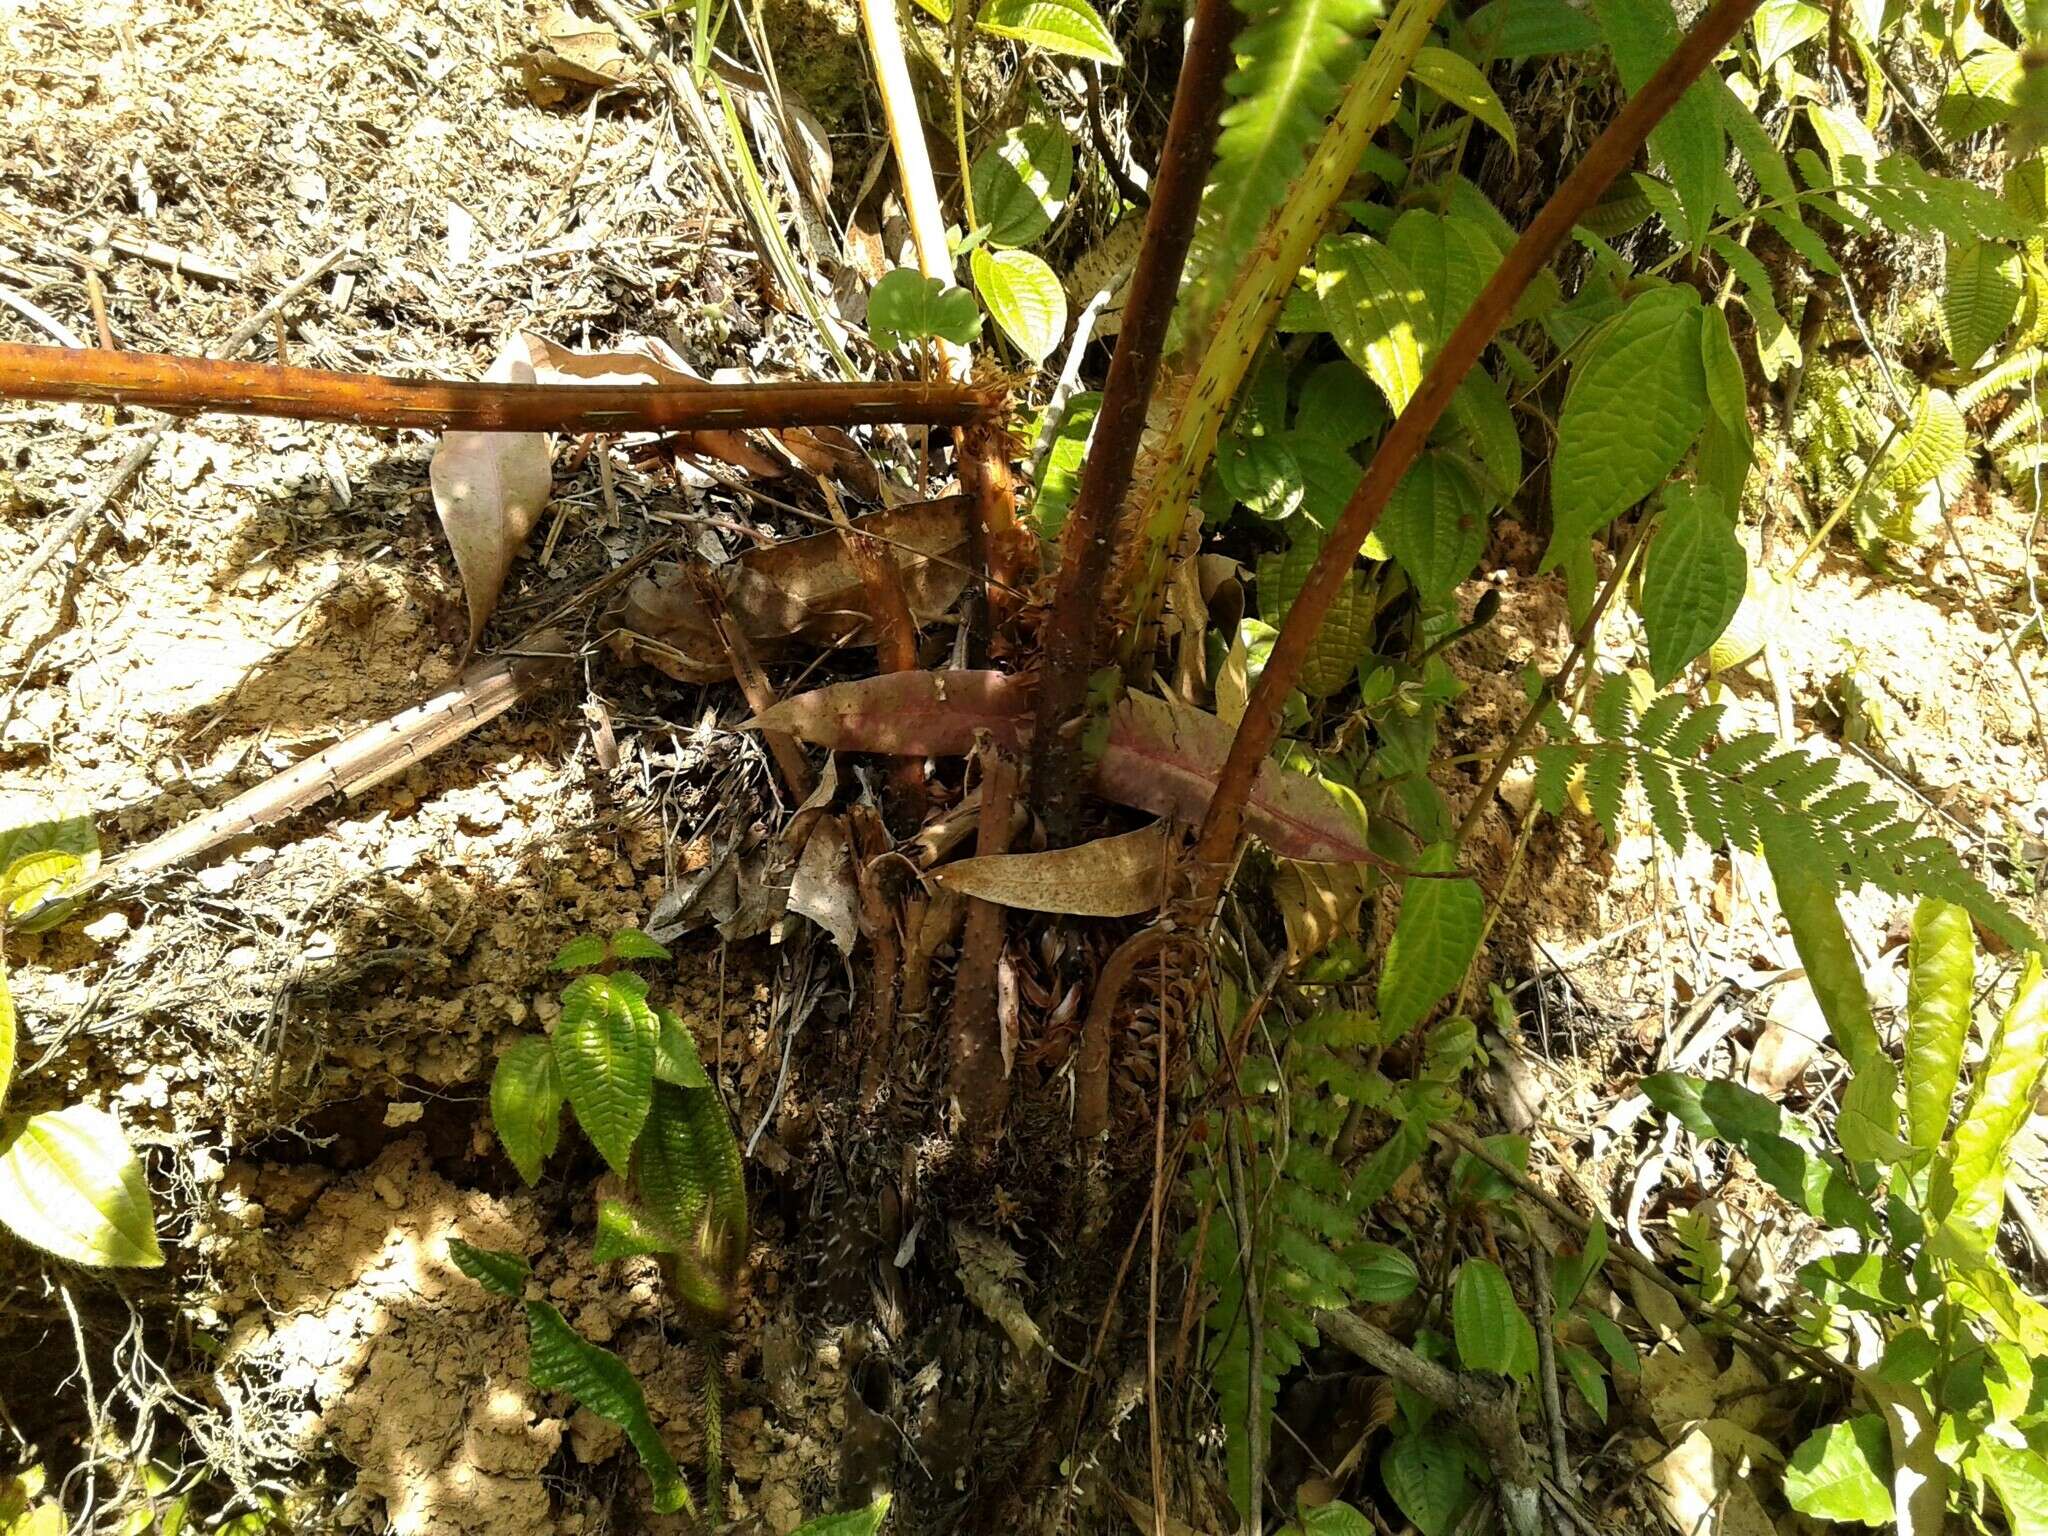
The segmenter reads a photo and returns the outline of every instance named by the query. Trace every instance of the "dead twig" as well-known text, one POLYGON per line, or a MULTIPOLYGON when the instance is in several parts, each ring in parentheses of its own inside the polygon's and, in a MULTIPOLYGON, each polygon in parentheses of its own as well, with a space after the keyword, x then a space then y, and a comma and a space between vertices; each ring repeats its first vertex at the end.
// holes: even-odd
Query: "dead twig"
POLYGON ((669 386, 639 385, 486 383, 412 379, 167 355, 0 343, 0 396, 152 407, 180 413, 213 412, 432 430, 599 432, 875 425, 910 421, 962 427, 981 422, 1000 410, 1001 391, 970 386, 906 381, 669 386))
MULTIPOLYGON (((1003 1057, 997 987, 1005 924, 1002 906, 979 898, 967 899, 949 1028, 950 1089, 959 1125, 970 1140, 992 1143, 1009 1102, 1009 1084, 1003 1057)), ((986 742, 981 750, 981 814, 975 853, 983 857, 1007 852, 1012 836, 1011 814, 1017 783, 1017 765, 1000 747, 986 742)))
MULTIPOLYGON (((76 507, 0 585, 0 615, 6 614, 21 598, 31 579, 72 540, 92 517, 104 511, 131 487, 171 424, 167 423, 151 430, 129 450, 97 497, 76 507)), ((245 321, 219 348, 220 355, 232 354, 261 334, 276 316, 345 257, 350 247, 344 242, 316 261, 245 321)), ((119 360, 130 358, 131 354, 87 353, 93 358, 119 360)), ((52 351, 38 348, 7 348, 11 351, 52 351)))

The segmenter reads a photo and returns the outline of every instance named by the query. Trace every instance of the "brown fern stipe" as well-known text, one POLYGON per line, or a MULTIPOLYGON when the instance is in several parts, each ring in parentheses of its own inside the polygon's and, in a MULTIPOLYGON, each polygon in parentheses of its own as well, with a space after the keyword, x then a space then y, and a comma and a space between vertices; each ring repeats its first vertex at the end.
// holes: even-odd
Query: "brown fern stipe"
POLYGON ((1000 390, 943 382, 810 383, 668 386, 553 385, 419 380, 178 356, 0 343, 0 397, 152 407, 179 413, 211 412, 435 430, 600 432, 914 423, 966 427, 994 419, 1006 408, 1000 390))

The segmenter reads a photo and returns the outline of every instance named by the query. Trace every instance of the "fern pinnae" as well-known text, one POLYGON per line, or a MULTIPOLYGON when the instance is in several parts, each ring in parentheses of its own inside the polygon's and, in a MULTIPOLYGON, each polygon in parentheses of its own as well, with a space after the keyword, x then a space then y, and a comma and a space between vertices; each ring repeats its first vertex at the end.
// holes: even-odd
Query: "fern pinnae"
POLYGON ((2038 374, 2048 370, 2048 352, 2038 348, 2030 348, 2002 361, 1955 391, 1955 401, 1965 410, 1971 409, 1993 395, 2026 385, 2038 374))
POLYGON ((1208 315, 1259 238, 1268 214, 1284 200, 1310 149, 1361 62, 1367 25, 1383 13, 1379 0, 1237 0, 1247 22, 1236 44, 1237 67, 1225 85, 1234 102, 1222 112, 1214 169, 1190 263, 1198 297, 1193 313, 1208 315))

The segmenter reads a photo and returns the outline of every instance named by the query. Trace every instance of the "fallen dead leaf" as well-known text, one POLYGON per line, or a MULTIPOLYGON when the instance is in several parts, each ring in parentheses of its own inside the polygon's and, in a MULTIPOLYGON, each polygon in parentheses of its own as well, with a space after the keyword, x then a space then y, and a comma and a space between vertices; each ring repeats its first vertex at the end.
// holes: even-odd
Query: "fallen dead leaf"
POLYGON ((1278 862, 1271 884, 1273 898, 1281 913, 1287 938, 1287 957, 1290 968, 1322 951, 1339 935, 1352 929, 1366 890, 1365 871, 1358 865, 1335 863, 1312 863, 1283 859, 1278 862))
POLYGON ((535 96, 538 105, 552 105, 566 93, 559 82, 596 87, 623 84, 633 77, 638 67, 611 26, 588 22, 565 8, 547 14, 538 25, 541 43, 520 61, 529 72, 529 92, 534 78, 557 83, 551 100, 535 96))
POLYGON ((812 920, 825 930, 841 953, 850 956, 859 938, 859 895, 845 819, 828 813, 817 818, 796 865, 787 896, 789 909, 812 920))
POLYGON ((1829 1026, 1808 980, 1799 975, 1775 987, 1764 1026, 1751 1053, 1746 1079, 1748 1088, 1775 1099, 1802 1076, 1824 1042, 1830 1038, 1829 1026))
POLYGON ((1000 746, 1015 747, 1031 712, 1032 680, 989 671, 941 671, 890 673, 828 686, 788 698, 743 725, 748 729, 785 731, 811 744, 846 750, 898 755, 959 756, 973 750, 977 736, 987 732, 1000 746))
MULTIPOLYGON (((508 572, 552 493, 549 439, 542 433, 448 432, 432 456, 429 475, 434 503, 462 580, 470 618, 468 648, 473 651, 501 594, 508 572)), ((498 355, 486 377, 491 382, 534 383, 536 374, 517 338, 498 355)))
POLYGON ((1649 1439, 1637 1442, 1637 1451, 1648 1463, 1649 1479, 1657 1502, 1675 1530, 1686 1536, 1776 1536, 1776 1529, 1744 1477, 1739 1476, 1703 1431, 1693 1430, 1668 1452, 1649 1439))
POLYGON ((1156 910, 1163 900, 1169 849, 1168 828, 1164 822, 1061 849, 969 858, 932 870, 931 878, 956 892, 1006 906, 1044 913, 1107 917, 1130 916, 1156 910))

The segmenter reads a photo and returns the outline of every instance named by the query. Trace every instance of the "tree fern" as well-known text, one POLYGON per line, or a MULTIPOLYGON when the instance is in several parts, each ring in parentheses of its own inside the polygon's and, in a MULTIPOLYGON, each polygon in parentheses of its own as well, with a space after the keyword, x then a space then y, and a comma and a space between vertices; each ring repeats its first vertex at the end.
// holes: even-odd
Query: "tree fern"
POLYGON ((1665 698, 1637 711, 1626 674, 1610 674, 1600 682, 1584 719, 1592 734, 1577 736, 1558 713, 1546 720, 1547 743, 1535 749, 1533 785, 1539 804, 1554 814, 1563 808, 1576 775, 1595 818, 1614 837, 1628 784, 1640 783, 1659 834, 1676 852, 1691 839, 1751 847, 1766 839, 1792 851, 1803 866, 1839 889, 1870 885, 1900 896, 1932 895, 1965 908, 1980 925, 2016 948, 2043 949, 2042 940, 1967 867, 1947 839, 1926 834, 1898 805, 1863 783, 1839 778, 1839 758, 1781 745, 1775 736, 1763 732, 1736 736, 1710 746, 1723 721, 1723 706, 1673 708, 1665 698))
POLYGON ((1215 163, 1190 262, 1194 302, 1183 307, 1195 315, 1209 314, 1257 239, 1268 213, 1281 203, 1361 60, 1368 23, 1383 13, 1379 0, 1236 0, 1247 19, 1236 45, 1236 67, 1225 86, 1233 101, 1222 113, 1215 163))

